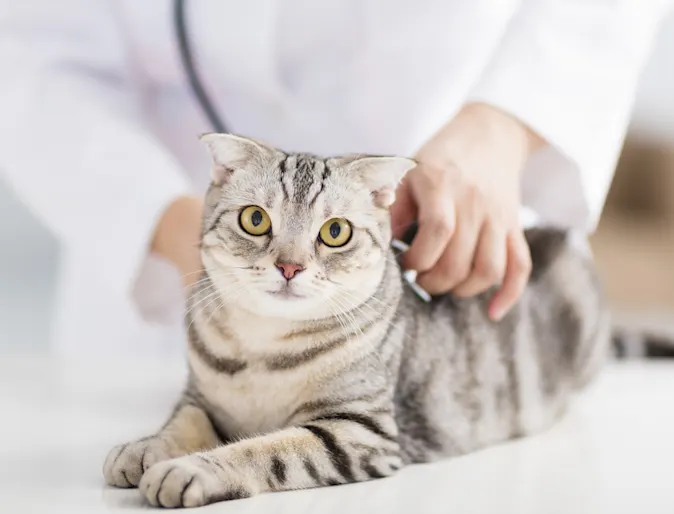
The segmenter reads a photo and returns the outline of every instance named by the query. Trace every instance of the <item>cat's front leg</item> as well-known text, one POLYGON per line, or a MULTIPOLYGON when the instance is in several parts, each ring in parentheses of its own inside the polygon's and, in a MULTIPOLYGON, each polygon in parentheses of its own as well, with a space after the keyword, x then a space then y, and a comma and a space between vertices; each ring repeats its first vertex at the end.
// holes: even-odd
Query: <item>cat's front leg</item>
POLYGON ((299 426, 242 441, 208 451, 162 462, 151 468, 143 477, 139 486, 141 492, 152 505, 167 507, 192 507, 229 499, 245 498, 260 493, 341 484, 385 477, 392 474, 403 465, 396 440, 397 430, 391 415, 378 412, 373 414, 344 413, 327 415, 299 426))
POLYGON ((109 485, 128 488, 137 486, 145 472, 156 463, 191 453, 213 448, 220 442, 204 410, 184 397, 176 407, 172 415, 161 430, 155 435, 122 445, 117 446, 110 451, 103 466, 103 473, 106 481, 109 485))

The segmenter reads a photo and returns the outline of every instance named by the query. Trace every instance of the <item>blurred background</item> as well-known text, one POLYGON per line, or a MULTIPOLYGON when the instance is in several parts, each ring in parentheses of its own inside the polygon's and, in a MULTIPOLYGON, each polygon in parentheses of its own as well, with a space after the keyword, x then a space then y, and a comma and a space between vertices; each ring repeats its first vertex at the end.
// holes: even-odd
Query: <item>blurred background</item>
POLYGON ((598 229, 591 240, 608 295, 618 316, 630 323, 670 331, 674 326, 674 65, 674 19, 670 16, 660 35, 658 44, 643 75, 636 101, 631 125, 598 229))
MULTIPOLYGON (((637 323, 674 328, 674 92, 674 18, 670 17, 661 33, 655 50, 643 74, 633 113, 633 120, 601 222, 592 243, 609 298, 619 316, 637 323)), ((0 347, 29 348, 46 344, 57 277, 59 250, 57 242, 19 201, 0 176, 0 347)))

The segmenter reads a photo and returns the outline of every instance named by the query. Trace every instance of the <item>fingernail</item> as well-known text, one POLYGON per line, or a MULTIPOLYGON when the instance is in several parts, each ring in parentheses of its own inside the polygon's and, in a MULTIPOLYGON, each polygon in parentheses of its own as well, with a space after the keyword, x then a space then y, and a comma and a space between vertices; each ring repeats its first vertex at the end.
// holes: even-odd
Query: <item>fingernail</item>
POLYGON ((494 307, 489 308, 489 316, 492 320, 493 321, 501 321, 505 313, 504 313, 503 309, 494 307))

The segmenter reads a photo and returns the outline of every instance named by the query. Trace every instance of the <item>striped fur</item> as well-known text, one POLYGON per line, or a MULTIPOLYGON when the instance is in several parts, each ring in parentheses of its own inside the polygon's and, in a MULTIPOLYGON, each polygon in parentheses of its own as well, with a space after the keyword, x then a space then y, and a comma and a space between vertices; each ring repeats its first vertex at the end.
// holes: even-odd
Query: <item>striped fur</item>
POLYGON ((398 265, 389 249, 390 233, 387 210, 376 203, 382 190, 393 188, 407 163, 385 158, 322 158, 299 154, 287 154, 248 140, 223 136, 211 144, 225 145, 214 152, 218 181, 207 194, 202 252, 205 270, 190 299, 186 318, 190 374, 184 395, 168 422, 156 435, 112 450, 103 468, 107 483, 122 487, 137 486, 151 504, 167 507, 194 506, 269 492, 347 483, 387 477, 406 464, 455 456, 512 438, 545 430, 562 414, 573 392, 595 375, 607 351, 609 322, 590 262, 562 233, 550 231, 528 232, 535 269, 523 298, 501 323, 491 323, 486 315, 487 295, 465 300, 443 295, 426 304, 402 287, 398 265), (343 248, 329 249, 316 240, 321 224, 335 216, 345 217, 353 224, 353 239, 343 248), (271 234, 257 237, 246 235, 237 223, 237 212, 247 205, 263 206, 272 221, 271 234), (276 259, 300 264, 306 268, 288 284, 274 267, 276 259), (278 288, 290 290, 294 296, 278 298, 278 288), (238 162, 230 162, 221 155, 235 155, 238 162))

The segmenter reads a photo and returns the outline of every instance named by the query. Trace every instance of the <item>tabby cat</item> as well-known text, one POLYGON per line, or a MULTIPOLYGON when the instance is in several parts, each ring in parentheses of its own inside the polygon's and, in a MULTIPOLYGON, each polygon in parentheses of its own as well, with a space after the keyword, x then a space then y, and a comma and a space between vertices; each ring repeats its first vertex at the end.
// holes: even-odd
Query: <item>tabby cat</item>
POLYGON ((405 287, 391 245, 389 211, 397 184, 415 161, 396 157, 352 156, 329 158, 284 152, 255 141, 223 133, 202 136, 213 157, 212 183, 206 195, 201 252, 204 270, 191 295, 187 317, 189 377, 184 393, 168 420, 156 434, 112 449, 104 465, 105 480, 115 487, 136 487, 153 506, 190 507, 269 492, 355 482, 389 476, 404 466, 464 454, 492 444, 547 429, 563 412, 573 393, 595 375, 607 352, 610 337, 609 320, 589 257, 563 232, 548 230, 528 231, 533 265, 531 277, 522 299, 500 323, 490 321, 487 314, 488 295, 463 300, 446 294, 426 303, 405 287))

